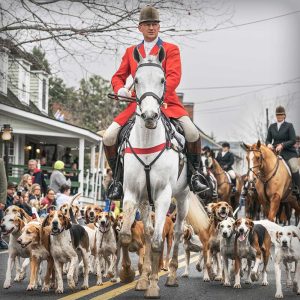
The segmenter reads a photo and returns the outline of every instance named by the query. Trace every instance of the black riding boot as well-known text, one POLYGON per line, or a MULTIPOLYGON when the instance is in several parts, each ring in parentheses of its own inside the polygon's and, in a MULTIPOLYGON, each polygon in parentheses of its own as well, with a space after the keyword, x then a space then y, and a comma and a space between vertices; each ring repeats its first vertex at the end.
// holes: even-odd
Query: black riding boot
POLYGON ((298 199, 300 195, 300 177, 299 172, 294 172, 296 173, 292 173, 293 190, 293 194, 297 196, 298 199))
POLYGON ((119 200, 122 198, 123 194, 122 180, 123 174, 122 170, 120 170, 121 166, 121 164, 117 165, 119 170, 116 170, 117 158, 117 152, 118 148, 117 145, 109 146, 104 145, 104 151, 109 165, 113 173, 113 181, 107 190, 107 197, 111 200, 119 200), (117 174, 114 173, 117 171, 117 174))
POLYGON ((188 182, 192 191, 196 193, 203 192, 209 190, 209 187, 201 183, 200 179, 200 175, 199 171, 202 164, 201 155, 201 140, 200 138, 195 142, 186 142, 187 157, 188 165, 188 169, 187 173, 188 177, 188 182))
POLYGON ((231 177, 232 185, 232 192, 234 192, 235 194, 236 190, 236 178, 232 179, 231 177))

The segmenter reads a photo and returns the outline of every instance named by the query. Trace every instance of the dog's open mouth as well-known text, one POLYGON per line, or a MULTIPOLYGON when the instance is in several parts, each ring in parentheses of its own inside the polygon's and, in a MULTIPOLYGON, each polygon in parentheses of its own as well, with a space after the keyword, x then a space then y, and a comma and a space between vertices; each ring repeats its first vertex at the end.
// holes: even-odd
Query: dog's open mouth
POLYGON ((220 218, 225 219, 227 218, 227 212, 226 211, 222 211, 218 213, 220 218))
POLYGON ((2 234, 5 236, 9 235, 14 229, 14 227, 9 230, 5 232, 2 231, 2 234))
POLYGON ((91 217, 90 215, 89 220, 89 222, 92 223, 94 223, 95 219, 95 217, 91 217))
POLYGON ((59 228, 53 228, 52 227, 51 232, 52 235, 56 235, 60 233, 60 232, 59 228))
POLYGON ((20 244, 22 248, 26 248, 32 241, 27 242, 29 243, 20 243, 20 244))
POLYGON ((245 233, 239 233, 238 240, 241 242, 245 240, 247 236, 247 233, 243 232, 245 233))

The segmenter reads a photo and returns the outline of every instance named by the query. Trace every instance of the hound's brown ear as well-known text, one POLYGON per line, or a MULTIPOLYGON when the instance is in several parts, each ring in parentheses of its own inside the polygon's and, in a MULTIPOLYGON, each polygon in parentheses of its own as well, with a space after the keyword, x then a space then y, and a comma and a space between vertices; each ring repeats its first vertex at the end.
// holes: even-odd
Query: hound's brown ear
POLYGON ((279 240, 279 231, 276 231, 276 240, 279 244, 280 241, 279 240))
POLYGON ((166 55, 165 52, 164 48, 161 46, 160 46, 158 54, 158 60, 161 64, 165 58, 166 55))
POLYGON ((64 217, 65 226, 65 230, 66 230, 70 229, 72 225, 68 217, 64 216, 63 219, 64 217))
POLYGON ((256 145, 259 150, 261 146, 261 141, 259 139, 257 142, 257 145, 256 145))
POLYGON ((109 212, 109 216, 112 223, 116 222, 115 221, 115 220, 114 216, 112 212, 109 212))
POLYGON ((134 49, 133 56, 136 62, 139 63, 140 63, 140 62, 142 59, 142 57, 138 49, 138 47, 135 47, 134 49))
POLYGON ((254 223, 251 219, 250 221, 251 231, 254 227, 254 223))
POLYGON ((15 221, 17 222, 19 226, 19 230, 21 231, 24 227, 25 225, 24 221, 20 218, 19 217, 15 217, 15 221))
POLYGON ((297 237, 299 240, 300 242, 300 237, 295 231, 291 232, 293 233, 293 237, 297 237))
POLYGON ((20 208, 20 213, 23 220, 24 222, 24 219, 29 222, 30 220, 31 222, 31 220, 30 216, 26 213, 24 209, 20 208))
POLYGON ((42 227, 50 226, 49 225, 49 214, 48 214, 45 219, 44 219, 42 223, 42 227))

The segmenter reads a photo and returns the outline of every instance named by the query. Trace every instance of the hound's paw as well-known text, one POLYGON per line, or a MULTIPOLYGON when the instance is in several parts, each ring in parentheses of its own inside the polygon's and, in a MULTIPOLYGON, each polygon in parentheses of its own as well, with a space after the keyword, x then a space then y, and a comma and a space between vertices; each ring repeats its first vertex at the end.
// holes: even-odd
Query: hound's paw
POLYGON ((41 288, 41 292, 49 292, 50 288, 50 286, 48 285, 43 285, 42 290, 41 288))
POLYGON ((189 273, 188 272, 184 272, 181 276, 181 277, 186 278, 190 277, 189 276, 189 273))
POLYGON ((197 262, 196 267, 197 271, 200 272, 202 271, 202 268, 199 262, 198 264, 197 262))
POLYGON ((293 285, 293 281, 292 280, 288 280, 288 278, 286 282, 287 287, 292 287, 293 285))
POLYGON ((259 277, 258 273, 256 272, 251 272, 251 279, 254 283, 254 281, 258 281, 259 277))
POLYGON ((113 277, 110 281, 114 283, 117 282, 117 278, 113 277))
POLYGON ((206 282, 210 282, 210 280, 209 276, 205 276, 204 278, 203 276, 203 281, 206 282))
POLYGON ((230 287, 231 285, 232 284, 228 281, 224 281, 223 285, 226 287, 230 287))
POLYGON ((86 290, 90 287, 89 286, 88 284, 84 284, 81 286, 81 290, 86 290))
POLYGON ((76 287, 75 281, 73 280, 68 280, 68 285, 71 290, 74 290, 76 287))
POLYGON ((28 285, 26 290, 29 291, 37 290, 37 287, 33 285, 30 284, 28 285))
POLYGON ((99 286, 103 285, 103 282, 101 281, 97 282, 96 284, 99 286))
POLYGON ((278 292, 275 294, 275 298, 283 298, 283 296, 282 292, 278 292))
POLYGON ((64 288, 57 288, 55 291, 56 294, 62 294, 64 292, 63 289, 64 288))
POLYGON ((219 275, 215 277, 214 280, 215 281, 222 281, 223 277, 219 275))
POLYGON ((262 282, 262 286, 268 286, 269 284, 267 280, 263 281, 262 282))
POLYGON ((241 284, 239 283, 235 283, 234 286, 235 289, 241 289, 241 284))
POLYGON ((11 284, 10 280, 5 280, 4 285, 3 283, 3 288, 6 289, 10 288, 11 286, 11 284))
POLYGON ((248 285, 252 283, 251 279, 247 279, 244 281, 246 282, 244 283, 248 285))

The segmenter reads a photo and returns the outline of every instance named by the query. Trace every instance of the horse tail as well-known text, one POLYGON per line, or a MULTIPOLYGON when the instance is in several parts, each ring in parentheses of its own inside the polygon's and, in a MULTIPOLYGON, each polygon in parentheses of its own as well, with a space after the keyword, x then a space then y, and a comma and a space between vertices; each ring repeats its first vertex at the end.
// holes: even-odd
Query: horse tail
POLYGON ((186 222, 193 227, 195 234, 197 234, 200 232, 207 230, 209 227, 209 218, 206 211, 204 207, 198 198, 194 193, 190 192, 189 191, 188 197, 187 195, 189 202, 189 208, 188 213, 186 218, 186 222))

